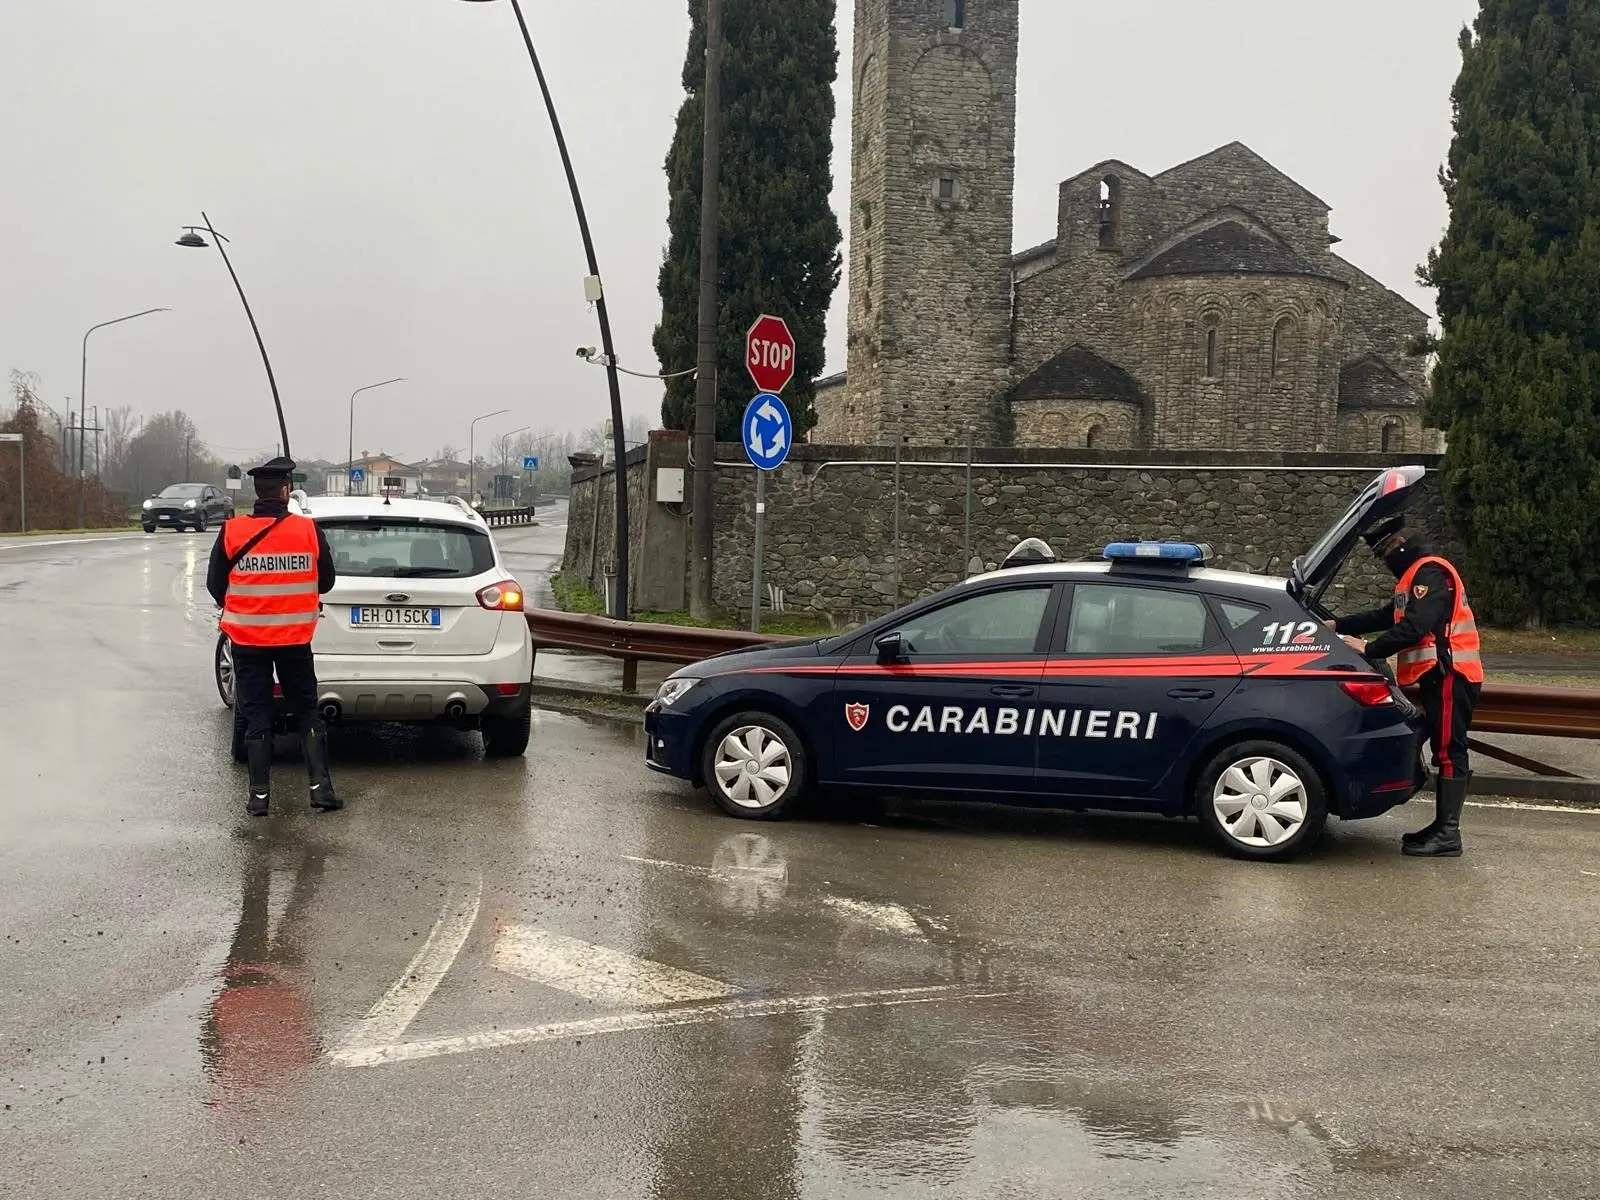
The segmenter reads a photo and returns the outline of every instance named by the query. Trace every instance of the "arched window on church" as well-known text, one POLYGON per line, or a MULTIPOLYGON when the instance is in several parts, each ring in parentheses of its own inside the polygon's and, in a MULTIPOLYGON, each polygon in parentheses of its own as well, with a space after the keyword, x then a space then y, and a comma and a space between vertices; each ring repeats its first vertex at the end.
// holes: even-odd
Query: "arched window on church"
POLYGON ((946 0, 946 6, 947 24, 950 29, 959 30, 965 28, 966 14, 966 0, 946 0))
POLYGON ((1287 375, 1292 368, 1297 328, 1295 320, 1289 316, 1284 316, 1278 320, 1273 329, 1272 342, 1271 373, 1274 378, 1287 375))
POLYGON ((1207 312, 1202 318, 1200 324, 1203 356, 1202 375, 1204 379, 1218 379, 1221 374, 1221 342, 1222 316, 1215 312, 1207 312))
POLYGON ((1100 183, 1097 211, 1099 234, 1099 244, 1102 249, 1113 249, 1118 245, 1120 230, 1121 204, 1121 182, 1115 175, 1108 175, 1100 183))
POLYGON ((1381 432, 1381 440, 1380 447, 1383 452, 1390 453, 1399 453, 1405 451, 1404 438, 1404 429, 1402 423, 1397 420, 1391 420, 1384 423, 1381 432))
POLYGON ((1088 428, 1085 438, 1085 447, 1092 449, 1099 448, 1103 442, 1104 429, 1102 425, 1096 424, 1088 428))

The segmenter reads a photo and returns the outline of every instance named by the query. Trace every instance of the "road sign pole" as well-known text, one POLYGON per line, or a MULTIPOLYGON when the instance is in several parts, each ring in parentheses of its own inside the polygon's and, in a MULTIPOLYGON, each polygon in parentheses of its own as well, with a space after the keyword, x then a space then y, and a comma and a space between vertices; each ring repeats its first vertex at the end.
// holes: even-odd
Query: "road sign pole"
POLYGON ((761 630, 761 608, 764 520, 766 507, 767 471, 758 469, 756 483, 752 592, 752 612, 751 631, 758 634, 761 630))

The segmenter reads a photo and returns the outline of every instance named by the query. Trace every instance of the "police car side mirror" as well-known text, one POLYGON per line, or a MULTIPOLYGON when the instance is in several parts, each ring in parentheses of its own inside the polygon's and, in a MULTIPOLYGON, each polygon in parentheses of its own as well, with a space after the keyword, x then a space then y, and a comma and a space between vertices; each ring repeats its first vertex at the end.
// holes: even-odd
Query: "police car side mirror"
POLYGON ((875 640, 874 645, 880 662, 895 662, 902 661, 906 658, 904 637, 900 632, 893 632, 884 635, 875 640))

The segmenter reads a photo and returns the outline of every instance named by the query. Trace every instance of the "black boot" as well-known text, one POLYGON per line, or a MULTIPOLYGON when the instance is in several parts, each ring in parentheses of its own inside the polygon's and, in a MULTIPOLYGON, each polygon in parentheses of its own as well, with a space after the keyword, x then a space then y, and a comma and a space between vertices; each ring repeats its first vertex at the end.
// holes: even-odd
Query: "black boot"
POLYGON ((1469 789, 1471 775, 1440 778, 1438 784, 1436 825, 1421 840, 1401 846, 1403 853, 1410 856, 1431 857, 1461 857, 1463 850, 1459 829, 1460 818, 1469 789))
POLYGON ((252 817, 264 817, 269 814, 270 798, 270 778, 272 754, 272 742, 270 736, 246 739, 246 746, 248 781, 248 814, 252 817))
MULTIPOLYGON (((1403 846, 1416 845, 1428 837, 1438 828, 1439 812, 1437 801, 1438 780, 1436 776, 1435 781, 1436 796, 1435 815, 1432 821, 1421 830, 1404 834, 1401 839, 1403 846)), ((1425 787, 1429 777, 1428 773, 1423 767, 1419 756, 1416 771, 1416 780, 1419 791, 1425 787)))
POLYGON ((302 741, 310 788, 310 804, 313 809, 322 812, 332 812, 343 808, 343 803, 336 795, 332 784, 328 753, 328 738, 326 728, 319 725, 304 733, 302 741))

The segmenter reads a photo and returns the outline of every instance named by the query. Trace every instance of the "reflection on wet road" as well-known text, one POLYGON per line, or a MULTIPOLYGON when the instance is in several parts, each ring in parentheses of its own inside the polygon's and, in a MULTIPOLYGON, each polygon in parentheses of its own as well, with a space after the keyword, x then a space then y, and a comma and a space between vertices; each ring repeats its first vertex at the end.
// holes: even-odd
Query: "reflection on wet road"
MULTIPOLYGON (((775 827, 730 822, 701 797, 644 773, 634 731, 542 713, 526 760, 486 763, 474 736, 408 731, 344 730, 334 746, 346 813, 316 818, 290 804, 266 823, 247 822, 212 681, 201 538, 163 536, 0 549, 0 754, 9 784, 0 795, 0 1167, 7 1194, 28 1197, 403 1196, 697 1197, 1201 1197, 1593 1195, 1596 1133, 1600 817, 1471 809, 1469 857, 1452 864, 1402 860, 1394 842, 1414 815, 1336 830, 1323 850, 1289 868, 1217 858, 1197 829, 1171 822, 920 806, 863 823, 838 812, 775 827)), ((559 527, 504 535, 520 572, 549 567, 559 527)), ((298 764, 284 760, 280 790, 297 797, 298 764)))

